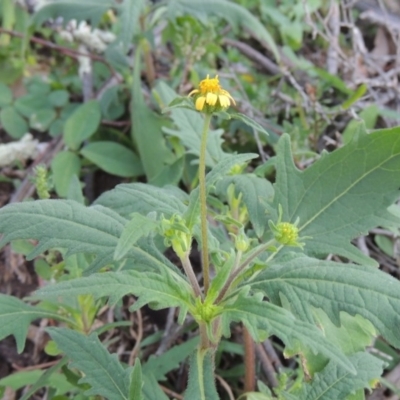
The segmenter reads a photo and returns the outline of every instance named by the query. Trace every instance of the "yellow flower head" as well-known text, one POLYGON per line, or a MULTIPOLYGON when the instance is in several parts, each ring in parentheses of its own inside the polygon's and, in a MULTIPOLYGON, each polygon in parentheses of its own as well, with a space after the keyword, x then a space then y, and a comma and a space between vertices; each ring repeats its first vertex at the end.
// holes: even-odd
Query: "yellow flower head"
POLYGON ((189 93, 189 96, 195 95, 195 107, 198 111, 202 111, 208 113, 217 112, 225 109, 229 107, 231 103, 236 104, 234 100, 228 91, 222 89, 219 83, 218 75, 215 76, 215 78, 210 78, 207 74, 207 78, 201 81, 199 85, 199 89, 194 90, 189 93))

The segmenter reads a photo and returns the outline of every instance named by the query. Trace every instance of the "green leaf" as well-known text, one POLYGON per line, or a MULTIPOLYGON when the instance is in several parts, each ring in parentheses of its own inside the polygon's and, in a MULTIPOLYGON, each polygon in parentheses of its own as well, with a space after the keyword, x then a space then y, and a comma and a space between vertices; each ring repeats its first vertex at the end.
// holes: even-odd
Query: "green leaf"
POLYGON ((69 92, 65 90, 55 90, 49 94, 49 100, 52 105, 53 106, 59 108, 63 107, 68 103, 69 99, 69 92))
POLYGON ((168 219, 174 214, 183 214, 187 208, 183 203, 183 201, 187 202, 189 197, 186 193, 175 187, 171 187, 159 188, 148 184, 138 183, 131 184, 119 184, 116 188, 105 193, 100 196, 95 203, 112 209, 125 218, 129 218, 132 213, 137 212, 143 215, 147 215, 151 212, 157 211, 157 213, 164 214, 168 219))
POLYGON ((302 236, 308 236, 304 250, 307 254, 319 257, 332 253, 346 257, 356 262, 372 265, 376 265, 375 261, 366 256, 350 244, 350 240, 385 222, 395 218, 386 209, 398 198, 400 181, 400 127, 375 132, 368 135, 363 134, 347 145, 329 154, 325 154, 309 168, 302 172, 295 168, 291 154, 289 137, 285 134, 278 143, 277 174, 274 203, 276 210, 279 204, 283 206, 283 221, 292 222, 300 218, 299 229, 302 236))
POLYGON ((368 89, 367 85, 365 84, 363 84, 359 86, 354 92, 346 101, 342 103, 341 107, 346 110, 347 109, 349 108, 355 103, 365 94, 368 89))
POLYGON ((131 45, 134 34, 138 34, 140 31, 139 21, 140 15, 145 6, 146 2, 145 0, 124 0, 120 7, 121 29, 120 38, 123 44, 124 51, 126 53, 130 45, 131 45))
POLYGON ((123 177, 130 177, 139 176, 144 173, 140 159, 137 156, 133 151, 118 143, 107 141, 99 141, 90 143, 81 149, 80 153, 100 168, 105 171, 111 174, 123 177))
POLYGON ((69 383, 66 376, 61 373, 54 373, 50 376, 46 376, 48 371, 44 372, 41 370, 32 370, 30 371, 24 371, 16 372, 7 376, 0 380, 0 396, 2 387, 8 387, 16 391, 20 389, 24 389, 24 396, 20 397, 19 400, 28 400, 34 398, 32 395, 37 389, 31 392, 32 388, 38 387, 43 387, 44 385, 37 386, 37 383, 45 380, 46 386, 55 389, 55 395, 60 396, 75 389, 73 385, 69 383), (26 386, 31 386, 30 390, 26 392, 26 386), (27 393, 30 396, 26 396, 27 393))
POLYGON ((173 347, 161 355, 157 356, 151 355, 146 363, 143 367, 143 372, 148 375, 152 374, 157 381, 163 381, 167 379, 166 374, 174 369, 178 368, 180 363, 184 361, 188 356, 192 354, 199 341, 199 337, 195 337, 191 339, 173 347))
POLYGON ((0 82, 0 108, 4 107, 11 104, 13 100, 13 95, 11 89, 6 85, 4 83, 0 82))
MULTIPOLYGON (((57 248, 64 248, 68 251, 63 257, 79 253, 95 254, 96 258, 85 273, 92 273, 104 266, 113 262, 113 255, 119 239, 127 220, 111 210, 101 206, 86 207, 74 201, 64 200, 40 200, 33 202, 11 204, 0 209, 0 232, 5 234, 0 242, 0 247, 13 239, 35 239, 39 241, 34 251, 29 254, 27 258, 32 259, 46 250, 57 248)), ((174 268, 167 260, 158 254, 147 244, 139 243, 132 247, 127 257, 135 260, 135 267, 146 265, 147 269, 174 268)))
POLYGON ((156 380, 152 375, 153 374, 148 374, 143 376, 144 384, 144 385, 142 390, 145 397, 145 400, 169 400, 169 397, 167 397, 158 384, 156 380))
POLYGON ((273 38, 260 21, 259 19, 252 14, 245 8, 239 5, 226 0, 173 0, 168 3, 168 12, 174 16, 183 13, 188 13, 200 18, 205 15, 215 15, 226 20, 231 24, 238 27, 245 28, 252 32, 255 37, 263 43, 267 44, 269 48, 275 56, 276 60, 280 61, 280 56, 273 38))
POLYGON ((345 264, 314 259, 304 256, 299 256, 281 260, 258 275, 252 283, 252 288, 262 290, 274 304, 282 305, 282 296, 285 296, 290 304, 292 312, 301 320, 313 323, 314 319, 311 307, 321 308, 336 325, 340 324, 340 311, 344 311, 351 315, 358 314, 370 321, 387 341, 400 348, 400 338, 396 331, 400 323, 400 317, 398 311, 400 307, 400 282, 389 275, 375 268, 350 264, 345 264))
MULTIPOLYGON (((340 313, 340 327, 336 326, 321 309, 314 309, 313 312, 317 325, 322 331, 327 340, 342 350, 345 355, 352 355, 363 350, 373 344, 375 337, 377 336, 376 331, 371 323, 359 315, 353 316, 343 312, 340 313)), ((310 351, 305 350, 304 354, 307 361, 306 369, 311 376, 320 371, 327 365, 329 360, 319 354, 314 354, 310 351)))
POLYGON ((64 141, 72 150, 77 150, 83 142, 94 134, 100 125, 101 117, 100 104, 95 100, 91 100, 79 106, 66 121, 64 131, 64 141))
POLYGON ((79 176, 81 167, 81 162, 79 156, 69 151, 62 151, 57 154, 53 159, 51 163, 51 168, 53 175, 53 179, 55 187, 57 194, 61 197, 66 197, 68 193, 71 183, 73 176, 79 176))
POLYGON ((84 373, 84 377, 80 379, 79 383, 88 383, 92 387, 84 393, 88 396, 100 395, 105 397, 110 400, 129 400, 129 376, 128 371, 123 368, 116 355, 111 355, 102 344, 95 333, 87 336, 69 329, 61 328, 47 328, 46 331, 48 331, 51 337, 56 343, 59 349, 63 351, 72 361, 71 366, 80 370, 84 373))
POLYGON ((380 377, 383 370, 383 362, 375 357, 367 353, 358 353, 348 358, 358 374, 354 375, 332 362, 321 372, 316 374, 315 378, 309 383, 304 384, 297 398, 311 400, 331 400, 346 399, 348 395, 359 389, 370 388, 370 382, 380 377))
MULTIPOLYGON (((177 129, 172 129, 164 127, 163 131, 167 134, 174 137, 178 137, 187 149, 189 153, 199 157, 200 151, 202 127, 204 123, 201 113, 181 108, 175 108, 171 110, 170 114, 177 129)), ((207 139, 206 158, 206 166, 213 167, 224 158, 229 155, 223 151, 221 146, 223 142, 221 138, 224 130, 218 130, 209 132, 207 139)), ((180 100, 176 92, 163 82, 159 81, 156 86, 155 90, 163 104, 169 104, 175 99, 180 100)))
POLYGON ((23 352, 26 337, 30 323, 35 320, 41 318, 51 318, 59 320, 69 320, 62 317, 57 314, 31 306, 18 299, 18 298, 2 294, 0 294, 0 340, 9 335, 13 335, 16 341, 18 353, 23 352))
POLYGON ((184 395, 184 400, 218 400, 220 399, 216 390, 214 372, 214 359, 211 351, 197 349, 191 358, 189 369, 189 379, 187 389, 184 395))
POLYGON ((242 193, 243 201, 247 208, 250 220, 252 223, 258 237, 262 236, 270 218, 266 213, 265 204, 268 198, 273 198, 274 190, 270 182, 265 179, 263 179, 251 174, 247 174, 245 175, 232 175, 234 176, 224 178, 217 186, 218 192, 226 194, 227 187, 232 183, 235 185, 235 190, 237 194, 242 193))
POLYGON ((134 213, 131 220, 126 224, 118 241, 114 254, 114 259, 118 261, 122 259, 129 251, 131 248, 141 237, 149 235, 152 232, 158 227, 158 223, 153 220, 138 213, 134 213))
POLYGON ((25 120, 16 110, 13 106, 9 106, 4 108, 0 111, 0 122, 5 131, 13 138, 18 139, 22 137, 29 132, 28 124, 25 120))
MULTIPOLYGON (((73 385, 69 384, 65 375, 59 374, 56 372, 61 368, 68 362, 68 358, 61 358, 58 362, 41 374, 39 378, 32 382, 32 385, 27 392, 25 391, 24 395, 19 400, 28 400, 32 398, 33 394, 41 388, 46 386, 53 387, 57 389, 57 394, 61 395, 74 388, 73 385), (58 378, 64 378, 65 382, 59 382, 55 385, 54 381, 58 378)), ((1 386, 1 380, 0 383, 1 386)))
POLYGON ((20 97, 15 101, 14 105, 17 111, 25 117, 28 118, 34 113, 44 109, 51 109, 51 105, 46 94, 32 94, 30 93, 21 97, 20 97))
POLYGON ((77 175, 73 175, 71 179, 70 184, 68 189, 67 198, 69 200, 73 200, 83 205, 85 205, 85 198, 82 192, 82 186, 80 181, 77 175))
POLYGON ((128 294, 133 294, 140 298, 130 309, 137 309, 141 307, 145 304, 150 303, 153 309, 159 309, 179 306, 185 308, 189 307, 192 294, 191 287, 183 277, 173 273, 169 270, 164 269, 158 273, 146 271, 142 273, 134 270, 93 274, 89 276, 67 281, 60 282, 54 285, 49 285, 40 289, 35 293, 35 297, 46 299, 48 298, 52 299, 72 296, 76 296, 82 294, 90 294, 96 299, 103 297, 109 297, 112 304, 114 304, 122 297, 128 294))
POLYGON ((135 53, 135 63, 133 75, 132 95, 131 108, 132 126, 131 135, 136 144, 148 181, 157 176, 163 169, 165 164, 167 164, 175 158, 166 145, 161 128, 164 120, 152 112, 145 103, 141 88, 141 81, 140 77, 141 65, 141 51, 139 46, 135 53))
POLYGON ((59 200, 40 200, 35 202, 12 204, 0 209, 0 231, 5 234, 2 240, 1 245, 18 238, 35 239, 40 241, 34 252, 30 254, 32 258, 44 251, 53 248, 59 247, 70 248, 69 255, 87 251, 97 253, 100 257, 105 256, 105 252, 102 248, 110 247, 114 248, 121 233, 126 220, 108 210, 98 207, 85 207, 73 201, 59 200))
POLYGON ((313 351, 324 355, 346 369, 354 373, 355 371, 345 355, 335 346, 326 339, 318 328, 313 324, 296 319, 294 315, 287 310, 265 301, 261 301, 261 296, 246 297, 242 294, 231 304, 224 305, 224 310, 222 317, 224 333, 226 336, 230 336, 229 323, 232 321, 242 321, 253 337, 257 341, 261 341, 260 330, 266 335, 277 335, 287 346, 286 352, 293 354, 300 352, 302 344, 313 351))
POLYGON ((30 127, 41 132, 46 132, 53 121, 56 117, 56 113, 53 109, 49 109, 45 108, 33 113, 29 116, 29 123, 30 127))
POLYGON ((348 124, 345 129, 342 133, 342 140, 344 144, 348 143, 357 135, 359 130, 364 132, 368 129, 372 129, 376 126, 376 122, 380 112, 377 106, 374 104, 368 107, 367 107, 360 112, 359 116, 362 120, 351 120, 348 124))
POLYGON ((129 400, 144 400, 142 389, 143 384, 141 364, 139 358, 136 358, 134 366, 131 374, 129 388, 129 397, 128 395, 129 400))
POLYGON ((56 19, 62 16, 64 24, 73 18, 79 21, 86 20, 90 20, 92 25, 97 25, 104 13, 105 13, 111 8, 117 7, 118 3, 113 0, 86 0, 83 2, 80 0, 46 0, 46 2, 33 16, 32 23, 39 26, 48 19, 56 19))

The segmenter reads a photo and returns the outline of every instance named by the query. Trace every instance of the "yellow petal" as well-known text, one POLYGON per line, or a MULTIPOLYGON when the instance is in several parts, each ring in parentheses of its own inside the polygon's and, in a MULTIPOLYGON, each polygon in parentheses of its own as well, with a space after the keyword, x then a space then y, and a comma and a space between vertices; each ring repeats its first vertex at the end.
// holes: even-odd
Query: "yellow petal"
POLYGON ((219 95, 219 99, 220 105, 224 108, 226 108, 230 106, 230 101, 228 96, 224 95, 219 95))
POLYGON ((221 95, 222 94, 228 97, 229 97, 229 98, 235 106, 236 104, 236 102, 235 101, 228 91, 222 89, 221 91, 221 95))
POLYGON ((194 94, 199 93, 199 90, 195 89, 197 90, 192 90, 188 95, 189 97, 193 95, 194 94))
POLYGON ((218 99, 218 96, 216 94, 209 92, 211 93, 207 93, 206 97, 206 101, 208 105, 214 106, 216 103, 218 99))
POLYGON ((203 108, 206 100, 207 99, 203 96, 201 96, 197 98, 195 103, 195 107, 198 111, 202 111, 203 108))

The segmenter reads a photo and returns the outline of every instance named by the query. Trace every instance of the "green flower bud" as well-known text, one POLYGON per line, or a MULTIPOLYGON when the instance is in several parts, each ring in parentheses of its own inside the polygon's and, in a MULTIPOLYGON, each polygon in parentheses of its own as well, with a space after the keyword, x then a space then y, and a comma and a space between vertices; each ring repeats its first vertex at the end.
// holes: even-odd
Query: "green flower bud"
POLYGON ((191 244, 192 240, 192 236, 189 230, 186 225, 184 220, 181 216, 177 215, 173 215, 170 219, 162 218, 161 221, 161 233, 164 237, 164 242, 166 246, 171 246, 180 259, 181 258, 190 251, 191 244))
POLYGON ((47 176, 47 170, 45 166, 43 165, 38 165, 35 169, 35 174, 34 181, 36 189, 37 194, 40 199, 46 199, 50 198, 50 193, 49 195, 50 187, 47 176))

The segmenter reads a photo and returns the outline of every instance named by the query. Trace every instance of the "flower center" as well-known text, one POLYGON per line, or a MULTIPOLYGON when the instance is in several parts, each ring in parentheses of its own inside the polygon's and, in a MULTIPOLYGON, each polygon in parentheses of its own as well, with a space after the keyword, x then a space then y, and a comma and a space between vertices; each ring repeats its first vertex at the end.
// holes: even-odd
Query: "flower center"
POLYGON ((209 92, 216 93, 218 93, 221 89, 219 82, 218 76, 215 77, 210 79, 208 74, 207 78, 201 81, 199 85, 200 90, 201 94, 205 94, 209 92))

